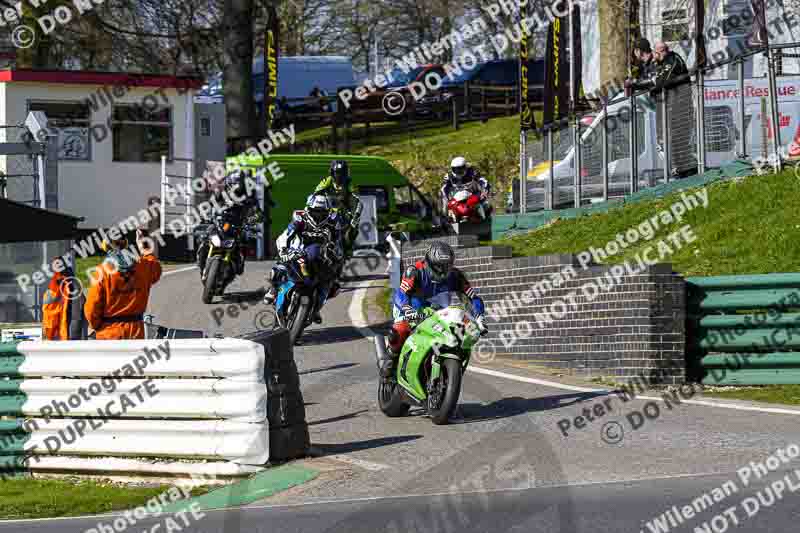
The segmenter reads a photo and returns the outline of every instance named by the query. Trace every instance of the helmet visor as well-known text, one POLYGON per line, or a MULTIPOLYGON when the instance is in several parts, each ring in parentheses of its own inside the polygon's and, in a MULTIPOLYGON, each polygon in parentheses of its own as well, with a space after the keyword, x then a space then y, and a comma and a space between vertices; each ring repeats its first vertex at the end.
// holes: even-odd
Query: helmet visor
POLYGON ((429 264, 430 271, 432 280, 436 282, 443 282, 447 277, 450 271, 449 265, 445 264, 438 264, 433 263, 429 264))
POLYGON ((327 209, 321 208, 312 208, 308 210, 309 215, 316 224, 320 223, 326 219, 329 213, 327 209))

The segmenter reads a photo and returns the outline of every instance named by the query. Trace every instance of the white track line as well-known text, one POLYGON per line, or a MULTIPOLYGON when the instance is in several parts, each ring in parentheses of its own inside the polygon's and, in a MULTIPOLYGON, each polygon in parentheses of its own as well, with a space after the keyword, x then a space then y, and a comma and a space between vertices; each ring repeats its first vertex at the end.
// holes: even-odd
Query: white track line
POLYGON ((186 267, 174 270, 172 270, 166 271, 162 273, 162 277, 191 270, 196 269, 198 268, 196 264, 192 266, 186 267))
MULTIPOLYGON (((477 373, 514 381, 576 392, 588 392, 611 393, 611 390, 590 388, 568 385, 552 381, 521 376, 479 367, 471 364, 470 371, 477 373)), ((800 410, 793 409, 747 406, 704 400, 685 400, 681 398, 681 403, 687 404, 736 410, 800 416, 800 410)), ((364 316, 362 303, 367 294, 367 288, 358 288, 354 292, 349 309, 349 315, 354 326, 358 328, 359 332, 366 337, 376 335, 369 327, 367 318, 364 316)), ((636 400, 661 401, 661 397, 637 395, 636 400)))

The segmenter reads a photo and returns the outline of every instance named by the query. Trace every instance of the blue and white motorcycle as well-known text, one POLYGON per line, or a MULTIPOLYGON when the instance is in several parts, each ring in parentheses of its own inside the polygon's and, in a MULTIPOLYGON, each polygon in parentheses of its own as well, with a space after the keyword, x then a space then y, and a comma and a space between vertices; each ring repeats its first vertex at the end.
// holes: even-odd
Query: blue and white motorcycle
POLYGON ((275 274, 279 283, 275 304, 275 312, 278 325, 290 331, 290 343, 295 344, 306 327, 312 323, 330 297, 334 297, 339 288, 336 279, 339 264, 344 260, 344 253, 340 239, 327 239, 322 242, 309 245, 302 249, 291 248, 280 264, 275 267, 275 274))

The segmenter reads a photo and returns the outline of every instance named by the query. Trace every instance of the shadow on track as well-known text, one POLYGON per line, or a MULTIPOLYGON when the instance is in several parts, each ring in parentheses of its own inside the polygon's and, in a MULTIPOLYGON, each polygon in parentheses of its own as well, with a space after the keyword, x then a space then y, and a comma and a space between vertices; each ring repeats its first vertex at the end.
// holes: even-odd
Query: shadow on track
POLYGON ((265 294, 265 290, 262 288, 252 291, 243 291, 226 293, 219 297, 223 303, 247 303, 260 302, 263 298, 265 294))
POLYGON ((352 326, 333 326, 331 327, 306 330, 298 341, 298 345, 307 346, 338 343, 359 340, 363 338, 363 336, 358 329, 352 326))
POLYGON ((308 422, 308 426, 319 425, 340 421, 356 418, 363 413, 369 412, 368 408, 363 410, 357 411, 348 414, 315 421, 311 422, 308 422))
POLYGON ((405 436, 397 436, 380 438, 341 444, 321 444, 315 443, 312 447, 312 455, 333 455, 377 448, 385 446, 404 443, 422 438, 422 435, 407 435, 405 436))
POLYGON ((601 396, 606 396, 610 393, 602 392, 585 392, 579 393, 549 396, 534 398, 506 397, 486 405, 475 403, 465 403, 459 404, 457 412, 461 418, 452 420, 451 424, 462 424, 507 418, 526 413, 544 411, 565 407, 601 396))
POLYGON ((301 371, 297 374, 301 375, 305 375, 315 373, 347 368, 353 367, 358 365, 358 363, 341 363, 343 364, 331 365, 331 366, 312 369, 301 371))

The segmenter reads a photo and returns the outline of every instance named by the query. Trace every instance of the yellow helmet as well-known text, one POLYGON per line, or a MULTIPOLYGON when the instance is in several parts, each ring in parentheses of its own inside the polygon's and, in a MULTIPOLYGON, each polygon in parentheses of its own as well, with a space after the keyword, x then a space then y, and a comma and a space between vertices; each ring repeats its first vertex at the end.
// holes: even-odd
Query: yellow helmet
POLYGON ((112 241, 110 241, 107 239, 103 239, 100 245, 100 248, 103 253, 107 253, 113 248, 120 249, 127 248, 128 244, 127 238, 123 238, 112 241))

